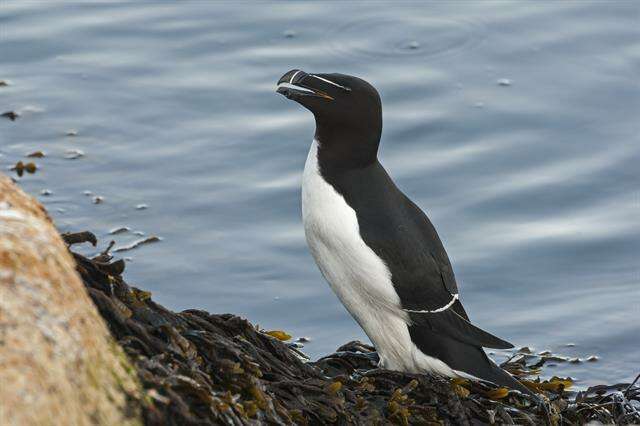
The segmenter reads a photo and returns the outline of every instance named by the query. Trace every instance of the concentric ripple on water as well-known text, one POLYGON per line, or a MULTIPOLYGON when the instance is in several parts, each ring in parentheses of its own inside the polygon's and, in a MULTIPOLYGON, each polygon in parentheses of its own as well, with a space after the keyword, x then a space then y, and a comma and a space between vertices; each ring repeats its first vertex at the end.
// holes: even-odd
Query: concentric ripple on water
POLYGON ((329 34, 331 50, 341 55, 386 59, 416 57, 433 57, 460 51, 478 43, 484 38, 484 29, 479 23, 463 20, 434 19, 416 18, 406 15, 402 17, 374 17, 362 18, 344 24, 329 34))

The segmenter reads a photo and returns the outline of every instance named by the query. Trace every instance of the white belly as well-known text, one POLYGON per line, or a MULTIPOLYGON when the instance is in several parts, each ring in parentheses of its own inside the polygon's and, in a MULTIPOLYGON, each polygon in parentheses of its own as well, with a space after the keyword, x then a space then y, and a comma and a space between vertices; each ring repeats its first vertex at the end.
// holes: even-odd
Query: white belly
POLYGON ((319 172, 317 160, 317 144, 314 140, 309 152, 303 175, 302 190, 302 213, 306 238, 310 251, 323 275, 346 308, 363 329, 377 350, 384 368, 409 372, 432 371, 447 375, 455 375, 451 369, 439 360, 426 356, 411 341, 407 325, 408 316, 401 308, 400 300, 391 282, 391 273, 385 264, 361 238, 356 213, 336 190, 322 178, 319 172))

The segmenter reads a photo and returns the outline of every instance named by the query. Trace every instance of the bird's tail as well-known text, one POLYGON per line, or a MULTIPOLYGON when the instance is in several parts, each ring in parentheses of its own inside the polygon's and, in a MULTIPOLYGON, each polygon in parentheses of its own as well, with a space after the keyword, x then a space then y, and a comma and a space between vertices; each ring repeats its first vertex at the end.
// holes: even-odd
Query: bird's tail
POLYGON ((525 394, 532 396, 537 396, 532 391, 515 378, 509 373, 497 365, 489 359, 491 367, 485 370, 482 379, 490 381, 500 386, 502 386, 517 390, 525 394))

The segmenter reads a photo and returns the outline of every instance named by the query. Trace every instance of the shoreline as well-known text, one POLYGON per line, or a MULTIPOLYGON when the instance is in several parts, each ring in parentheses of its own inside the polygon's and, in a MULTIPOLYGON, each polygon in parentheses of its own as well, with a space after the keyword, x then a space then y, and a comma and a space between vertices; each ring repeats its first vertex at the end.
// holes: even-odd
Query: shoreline
MULTIPOLYGON (((72 245, 86 243, 103 246, 91 232, 81 232, 62 235, 86 291, 119 348, 125 354, 140 387, 140 391, 127 393, 128 411, 139 412, 143 424, 321 424, 330 423, 353 424, 471 424, 475 423, 528 424, 584 424, 590 422, 629 424, 640 422, 640 387, 624 384, 592 387, 582 392, 570 391, 571 383, 559 378, 538 382, 533 379, 543 367, 542 363, 533 364, 526 356, 517 357, 502 366, 518 376, 545 401, 546 410, 529 397, 519 392, 484 383, 426 375, 409 374, 377 369, 377 357, 370 346, 359 342, 349 342, 333 353, 311 363, 296 350, 277 338, 288 339, 287 335, 259 330, 247 320, 231 314, 212 314, 199 310, 171 311, 154 302, 150 292, 130 286, 124 281, 125 262, 110 254, 111 245, 91 259, 74 252, 72 245)), ((16 185, 11 184, 16 192, 22 193, 16 185)))
MULTIPOLYGON (((372 347, 357 341, 344 344, 337 351, 314 362, 304 360, 297 351, 264 330, 259 330, 247 320, 231 314, 212 314, 197 309, 175 313, 154 302, 149 292, 128 286, 122 277, 124 263, 105 252, 92 260, 71 251, 78 265, 78 270, 94 302, 138 370, 142 383, 153 403, 143 408, 146 424, 159 424, 171 417, 170 423, 185 424, 193 415, 201 421, 241 424, 254 421, 303 424, 343 422, 350 424, 373 424, 377 422, 401 424, 427 424, 432 422, 448 424, 495 423, 514 424, 585 424, 591 421, 620 424, 620 409, 615 407, 615 394, 625 393, 640 402, 640 388, 625 384, 594 386, 583 392, 570 392, 571 383, 558 378, 538 383, 529 379, 522 381, 546 401, 549 415, 529 397, 518 392, 490 384, 434 376, 409 374, 377 369, 377 357, 372 347), (174 374, 154 373, 156 363, 173 366, 174 374), (215 370, 214 381, 204 377, 215 370), (172 391, 162 394, 168 383, 172 391), (612 411, 601 411, 609 403, 612 411), (169 409, 171 403, 182 410, 169 409), (208 410, 198 409, 204 404, 208 410)), ((529 364, 524 356, 502 365, 508 370, 524 378, 539 373, 542 363, 529 364)), ((65 237, 78 242, 96 240, 94 235, 86 232, 65 237)), ((630 422, 640 421, 640 411, 628 412, 630 422)))

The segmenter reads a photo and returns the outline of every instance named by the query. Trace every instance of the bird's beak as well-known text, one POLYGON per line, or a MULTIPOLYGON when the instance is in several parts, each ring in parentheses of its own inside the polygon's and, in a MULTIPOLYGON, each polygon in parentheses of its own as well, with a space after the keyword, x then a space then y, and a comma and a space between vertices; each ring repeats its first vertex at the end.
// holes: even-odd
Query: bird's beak
POLYGON ((298 100, 303 97, 318 97, 327 100, 334 100, 334 98, 316 87, 311 86, 313 79, 310 79, 308 74, 301 70, 294 69, 288 72, 281 77, 278 82, 276 92, 283 95, 289 99, 298 100))

